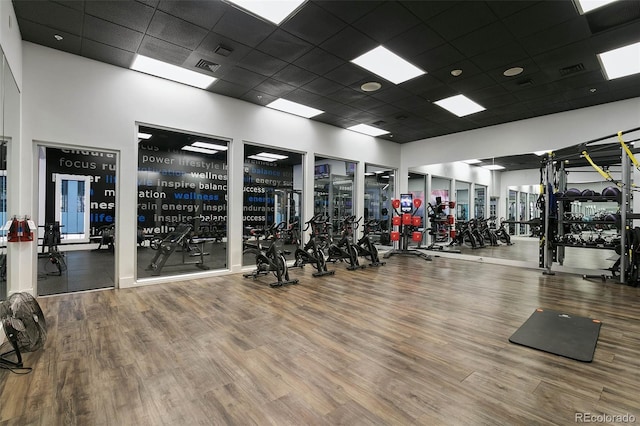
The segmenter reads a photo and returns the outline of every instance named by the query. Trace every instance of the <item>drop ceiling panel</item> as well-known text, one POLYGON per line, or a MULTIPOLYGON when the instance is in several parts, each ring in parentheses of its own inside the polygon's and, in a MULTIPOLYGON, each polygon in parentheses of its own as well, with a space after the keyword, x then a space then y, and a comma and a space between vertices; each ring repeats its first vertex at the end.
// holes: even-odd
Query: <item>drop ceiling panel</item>
POLYGON ((173 16, 160 11, 156 11, 147 30, 147 34, 156 38, 161 39, 167 42, 193 50, 197 47, 207 35, 208 31, 198 26, 173 16))
POLYGON ((209 1, 174 0, 170 1, 160 1, 158 5, 158 9, 171 15, 193 24, 209 30, 214 26, 223 15, 229 6, 222 2, 209 1))
POLYGON ((394 37, 406 31, 420 23, 418 18, 400 4, 393 2, 386 2, 373 10, 369 13, 356 21, 352 25, 360 31, 367 34, 379 43, 383 44, 394 37), (379 24, 384 21, 384 25, 379 24))
POLYGON ((180 66, 184 63, 191 53, 189 49, 184 48, 150 36, 145 36, 142 41, 138 51, 142 55, 171 64, 180 66))
POLYGON ((46 1, 30 1, 28 2, 21 2, 15 5, 16 15, 22 20, 26 20, 37 24, 41 24, 50 28, 66 32, 67 34, 81 35, 83 27, 83 14, 81 11, 55 3, 46 1))
POLYGON ((86 39, 108 45, 113 47, 131 52, 136 52, 142 41, 144 34, 116 24, 91 16, 86 16, 83 35, 86 39))
POLYGON ((155 11, 155 7, 150 7, 139 2, 125 1, 85 1, 85 14, 97 17, 140 32, 145 32, 147 29, 155 11))
POLYGON ((312 2, 307 2, 301 10, 284 22, 281 26, 283 29, 312 44, 318 45, 343 29, 347 24, 338 18, 312 2))
POLYGON ((306 53, 313 48, 313 45, 281 29, 277 29, 257 46, 258 50, 281 59, 287 62, 292 62, 306 53))
POLYGON ((580 16, 571 1, 391 1, 365 0, 341 1, 309 0, 279 27, 220 0, 196 1, 120 1, 50 1, 12 0, 23 40, 127 68, 137 52, 192 70, 201 59, 219 65, 214 71, 197 70, 220 78, 208 90, 263 106, 278 95, 326 111, 315 120, 342 127, 364 120, 369 124, 384 122, 395 135, 382 138, 400 143, 640 96, 640 75, 605 81, 596 54, 640 40, 640 1, 626 1, 580 16), (428 73, 396 86, 349 62, 381 43, 428 73), (487 111, 460 119, 431 102, 462 93, 486 107, 487 111), (363 92, 359 86, 374 79, 383 85, 377 92, 363 92), (524 67, 523 74, 509 78, 502 74, 507 67, 524 67), (455 68, 463 71, 458 78, 450 74, 455 68), (55 34, 64 38, 56 42, 55 34))
POLYGON ((91 39, 84 39, 81 43, 81 48, 80 53, 81 55, 98 61, 105 62, 122 67, 129 67, 132 63, 135 57, 135 53, 90 40, 91 39))

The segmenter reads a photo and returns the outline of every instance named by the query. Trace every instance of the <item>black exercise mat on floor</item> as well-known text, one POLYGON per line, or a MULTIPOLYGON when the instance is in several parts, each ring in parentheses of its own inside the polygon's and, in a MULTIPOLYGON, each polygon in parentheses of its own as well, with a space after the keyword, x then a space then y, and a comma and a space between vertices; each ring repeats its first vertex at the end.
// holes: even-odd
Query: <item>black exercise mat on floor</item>
POLYGON ((601 326, 600 320, 583 317, 575 316, 561 312, 541 308, 536 310, 522 326, 509 338, 510 342, 584 362, 592 362, 601 326))

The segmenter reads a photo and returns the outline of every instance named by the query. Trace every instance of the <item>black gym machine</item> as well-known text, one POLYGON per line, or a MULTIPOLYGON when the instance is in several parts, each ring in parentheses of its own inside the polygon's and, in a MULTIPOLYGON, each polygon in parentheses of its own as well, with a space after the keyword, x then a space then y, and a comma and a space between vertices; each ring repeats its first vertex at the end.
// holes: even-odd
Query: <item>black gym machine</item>
POLYGON ((282 239, 282 233, 286 225, 285 221, 280 223, 275 223, 264 231, 264 241, 270 240, 269 248, 264 249, 262 245, 258 244, 256 249, 251 248, 243 252, 246 254, 257 251, 255 260, 256 264, 256 268, 252 273, 242 274, 246 278, 250 278, 254 279, 272 273, 278 281, 268 284, 272 287, 278 287, 289 284, 298 284, 299 279, 290 279, 287 262, 284 256, 289 253, 281 249, 282 239))

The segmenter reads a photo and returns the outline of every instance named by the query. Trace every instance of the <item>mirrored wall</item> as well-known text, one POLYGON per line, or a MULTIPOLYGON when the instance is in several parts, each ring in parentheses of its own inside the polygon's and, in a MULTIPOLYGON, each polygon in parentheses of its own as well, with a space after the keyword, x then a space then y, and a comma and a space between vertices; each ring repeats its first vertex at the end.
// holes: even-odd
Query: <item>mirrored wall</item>
MULTIPOLYGON (((18 146, 20 142, 20 112, 21 108, 20 93, 11 70, 1 49, 0 50, 1 59, 0 74, 0 301, 8 296, 9 285, 8 281, 9 277, 8 271, 10 267, 7 251, 7 236, 9 216, 8 183, 9 176, 8 169, 8 154, 9 146, 18 146)), ((23 212, 23 218, 27 212, 23 212)))
POLYGON ((269 248, 274 243, 278 249, 283 251, 286 259, 291 260, 301 241, 301 223, 303 223, 302 200, 303 177, 302 166, 303 156, 299 153, 245 143, 243 199, 243 266, 252 266, 256 264, 256 254, 269 248))
POLYGON ((161 276, 186 275, 211 270, 227 268, 228 257, 227 248, 227 192, 228 164, 227 153, 229 141, 224 139, 147 126, 138 126, 138 176, 137 249, 137 279, 143 279, 161 276))

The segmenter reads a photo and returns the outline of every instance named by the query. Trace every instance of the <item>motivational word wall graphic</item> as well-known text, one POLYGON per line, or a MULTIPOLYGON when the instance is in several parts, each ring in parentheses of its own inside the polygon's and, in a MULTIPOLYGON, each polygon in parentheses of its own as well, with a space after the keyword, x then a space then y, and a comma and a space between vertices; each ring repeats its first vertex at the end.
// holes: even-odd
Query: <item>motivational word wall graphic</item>
POLYGON ((244 192, 243 215, 243 223, 245 227, 263 227, 272 225, 276 217, 276 210, 274 192, 275 189, 293 190, 293 166, 281 166, 274 162, 268 162, 246 159, 244 166, 244 192))
POLYGON ((55 174, 63 174, 83 176, 89 176, 91 180, 90 189, 90 233, 95 236, 100 228, 115 223, 115 208, 116 154, 98 151, 46 148, 45 224, 55 222, 55 174))
POLYGON ((198 154, 181 150, 162 150, 155 146, 147 144, 140 146, 138 170, 138 224, 146 234, 166 233, 172 230, 180 223, 188 223, 196 227, 206 223, 224 229, 227 219, 227 174, 226 152, 210 155, 198 154))

